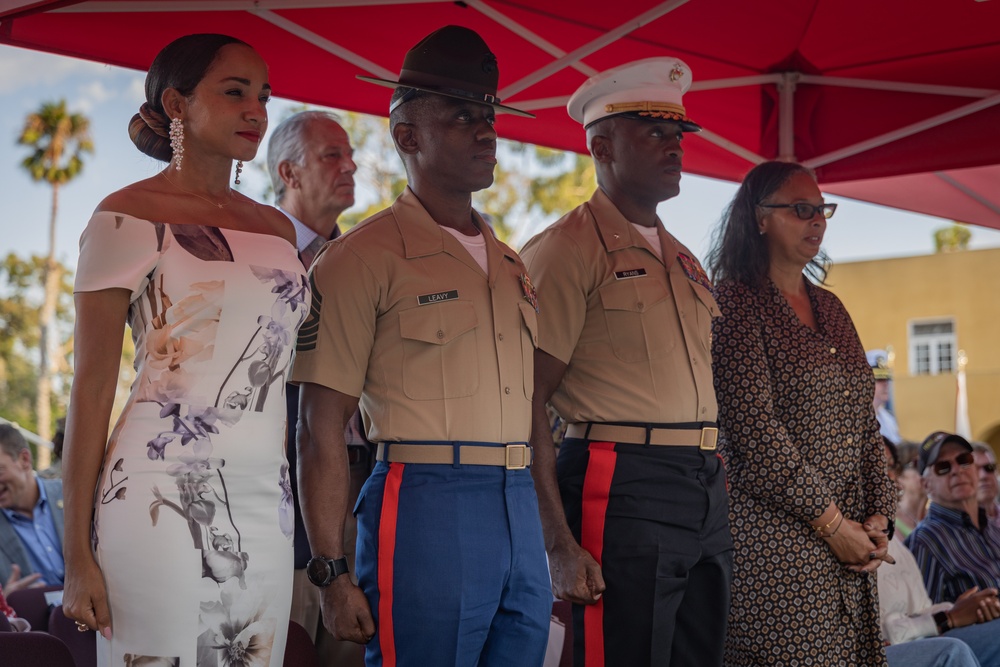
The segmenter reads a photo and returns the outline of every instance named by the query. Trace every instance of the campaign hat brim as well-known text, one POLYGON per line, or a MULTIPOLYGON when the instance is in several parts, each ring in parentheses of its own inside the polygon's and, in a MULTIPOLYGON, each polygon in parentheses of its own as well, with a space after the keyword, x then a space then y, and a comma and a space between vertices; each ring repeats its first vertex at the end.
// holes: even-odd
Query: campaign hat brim
POLYGON ((357 78, 363 81, 390 88, 404 87, 452 98, 483 104, 493 107, 497 112, 506 113, 529 118, 535 118, 534 114, 501 104, 495 100, 495 96, 475 93, 458 89, 434 87, 366 76, 357 74, 357 78))

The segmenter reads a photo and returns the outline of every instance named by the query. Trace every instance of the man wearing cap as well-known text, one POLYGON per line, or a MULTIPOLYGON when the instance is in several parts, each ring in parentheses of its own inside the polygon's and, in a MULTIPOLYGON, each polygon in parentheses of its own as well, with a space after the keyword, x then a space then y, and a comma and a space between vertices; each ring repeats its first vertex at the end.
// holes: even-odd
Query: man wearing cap
POLYGON ((588 145, 596 166, 598 188, 593 197, 527 243, 522 253, 537 286, 539 303, 539 346, 535 356, 532 446, 536 455, 534 469, 555 595, 574 602, 576 665, 720 665, 729 608, 732 559, 724 470, 715 450, 717 408, 712 379, 709 335, 712 318, 719 315, 707 277, 693 254, 667 231, 655 212, 658 204, 679 194, 683 133, 701 129, 687 117, 680 96, 692 83, 688 66, 676 58, 651 58, 593 76, 569 99, 569 114, 586 128, 588 145), (569 426, 559 452, 557 487, 553 448, 544 407, 549 400, 569 426))
POLYGON ((450 26, 432 33, 408 52, 398 81, 363 79, 396 88, 390 107, 390 132, 408 173, 408 188, 391 206, 324 247, 310 271, 314 308, 299 336, 292 380, 301 383, 299 446, 302 506, 313 555, 308 568, 311 580, 322 588, 325 623, 337 637, 365 643, 367 665, 542 665, 552 603, 538 509, 529 467, 533 352, 536 339, 536 302, 533 288, 519 256, 497 240, 471 204, 471 193, 492 185, 497 136, 493 126, 495 112, 525 113, 498 104, 498 63, 483 40, 471 30, 450 26), (344 576, 343 515, 346 506, 347 460, 342 426, 359 403, 370 440, 378 443, 376 466, 357 503, 358 532, 357 571, 360 588, 344 576))
POLYGON ((959 435, 943 432, 937 432, 930 435, 921 445, 918 463, 931 504, 926 517, 916 527, 906 541, 922 572, 928 594, 934 602, 955 601, 962 593, 975 586, 981 589, 1000 588, 1000 531, 987 520, 986 511, 977 505, 977 471, 971 443, 959 435))
POLYGON ((888 355, 885 350, 867 350, 866 356, 875 378, 875 390, 873 400, 873 406, 880 425, 880 433, 895 445, 899 445, 902 441, 896 419, 889 409, 891 372, 888 363, 888 355))

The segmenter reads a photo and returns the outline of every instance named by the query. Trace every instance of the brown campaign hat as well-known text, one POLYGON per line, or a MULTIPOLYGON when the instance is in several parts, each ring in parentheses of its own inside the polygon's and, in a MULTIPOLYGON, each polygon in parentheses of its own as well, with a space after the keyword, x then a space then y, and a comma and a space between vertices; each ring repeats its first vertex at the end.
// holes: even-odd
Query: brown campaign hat
MULTIPOLYGON (((533 114, 500 104, 501 100, 497 97, 499 74, 496 58, 482 38, 473 30, 459 26, 446 26, 427 36, 407 52, 397 81, 358 75, 358 79, 393 88, 400 86, 489 105, 498 111, 534 118, 533 114)), ((407 101, 406 97, 397 100, 389 110, 407 101)))

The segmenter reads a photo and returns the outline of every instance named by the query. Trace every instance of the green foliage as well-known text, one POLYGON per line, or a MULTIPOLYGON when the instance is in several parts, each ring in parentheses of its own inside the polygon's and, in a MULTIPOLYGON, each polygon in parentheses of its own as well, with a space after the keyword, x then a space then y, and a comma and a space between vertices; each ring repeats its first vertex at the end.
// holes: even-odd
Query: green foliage
MULTIPOLYGON (((37 396, 40 304, 43 298, 41 283, 46 264, 46 258, 34 255, 26 260, 10 252, 0 264, 0 415, 31 430, 37 430, 35 403, 37 396)), ((72 338, 70 333, 73 319, 71 272, 59 264, 60 281, 58 298, 56 302, 56 320, 59 332, 57 361, 56 390, 51 396, 52 414, 58 416, 64 413, 72 371, 69 362, 72 352, 72 338)))
POLYGON ((94 147, 90 134, 90 121, 81 114, 67 112, 65 99, 54 102, 43 103, 38 111, 28 114, 25 124, 17 143, 30 147, 33 151, 20 162, 34 180, 56 185, 64 184, 79 174, 83 167, 83 153, 93 153, 94 147))
POLYGON ((943 253, 967 250, 971 239, 971 232, 965 224, 956 222, 949 226, 937 229, 933 233, 936 253, 943 253))
POLYGON ((565 213, 590 198, 596 188, 596 171, 591 157, 573 153, 568 154, 548 149, 541 149, 553 153, 560 153, 560 160, 571 163, 568 169, 549 176, 534 179, 531 184, 531 199, 542 213, 548 215, 565 213))

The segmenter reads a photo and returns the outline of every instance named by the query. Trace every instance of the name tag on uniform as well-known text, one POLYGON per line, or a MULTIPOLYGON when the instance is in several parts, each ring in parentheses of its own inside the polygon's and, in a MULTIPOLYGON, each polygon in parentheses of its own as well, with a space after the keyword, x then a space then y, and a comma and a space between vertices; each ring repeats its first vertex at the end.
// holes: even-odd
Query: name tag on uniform
POLYGON ((645 268, 637 268, 621 271, 616 271, 615 276, 617 280, 621 280, 635 278, 647 275, 645 268))
POLYGON ((458 290, 449 290, 451 291, 440 292, 418 296, 418 305, 426 305, 445 301, 458 299, 458 290))

